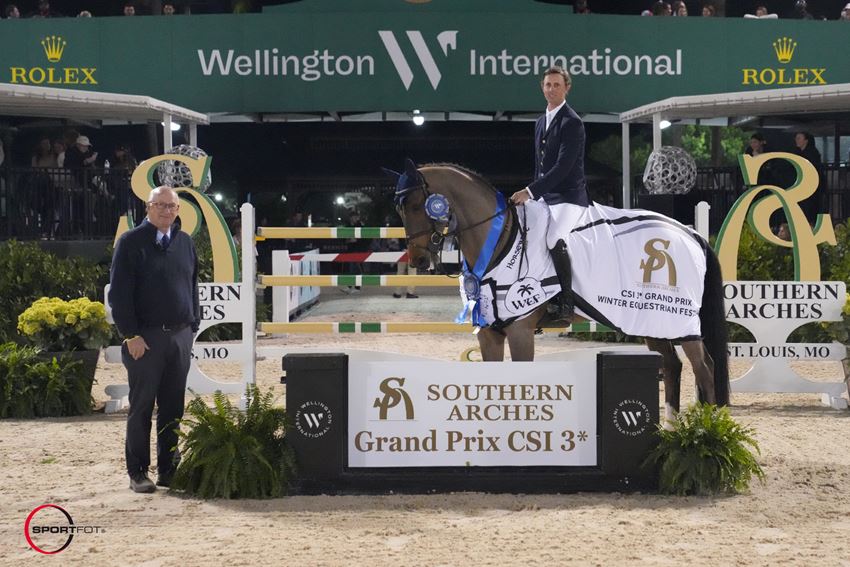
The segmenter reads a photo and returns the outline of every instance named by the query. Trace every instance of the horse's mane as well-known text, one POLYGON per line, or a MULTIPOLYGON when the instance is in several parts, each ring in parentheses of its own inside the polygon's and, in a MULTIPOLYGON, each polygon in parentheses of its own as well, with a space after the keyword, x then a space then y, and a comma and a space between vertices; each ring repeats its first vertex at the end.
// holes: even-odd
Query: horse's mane
POLYGON ((424 164, 420 167, 441 167, 454 168, 476 179, 494 192, 498 192, 496 188, 481 174, 465 166, 459 164, 447 162, 437 162, 424 164))

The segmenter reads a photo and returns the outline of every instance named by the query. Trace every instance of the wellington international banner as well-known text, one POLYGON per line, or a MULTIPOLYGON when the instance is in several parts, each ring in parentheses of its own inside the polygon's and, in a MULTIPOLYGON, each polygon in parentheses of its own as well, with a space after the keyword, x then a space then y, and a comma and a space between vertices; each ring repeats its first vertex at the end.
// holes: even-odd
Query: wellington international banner
POLYGON ((644 18, 636 16, 574 16, 566 6, 502 0, 438 1, 418 5, 399 1, 341 2, 334 0, 308 0, 249 15, 233 15, 0 21, 0 82, 147 95, 206 112, 251 113, 333 111, 539 111, 542 103, 536 79, 550 64, 564 65, 575 78, 570 101, 581 112, 617 112, 672 96, 850 82, 850 64, 846 58, 847 22, 782 20, 762 21, 716 18, 644 18))

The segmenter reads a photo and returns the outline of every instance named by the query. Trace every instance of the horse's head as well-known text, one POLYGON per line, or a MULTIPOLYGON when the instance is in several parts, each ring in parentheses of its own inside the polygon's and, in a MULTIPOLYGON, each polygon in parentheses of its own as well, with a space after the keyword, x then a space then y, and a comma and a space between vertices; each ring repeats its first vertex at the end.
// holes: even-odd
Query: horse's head
POLYGON ((420 270, 429 269, 432 259, 437 266, 442 247, 443 235, 449 219, 449 210, 448 201, 441 195, 429 193, 426 179, 411 160, 407 158, 404 173, 398 173, 387 169, 383 170, 393 176, 396 181, 394 200, 396 207, 402 219, 406 234, 408 246, 409 264, 420 270))

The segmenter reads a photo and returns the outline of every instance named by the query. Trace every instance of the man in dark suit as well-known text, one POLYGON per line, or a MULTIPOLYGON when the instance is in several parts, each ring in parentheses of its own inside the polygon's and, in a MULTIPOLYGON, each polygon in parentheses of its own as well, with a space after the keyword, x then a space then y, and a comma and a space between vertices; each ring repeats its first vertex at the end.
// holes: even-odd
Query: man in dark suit
POLYGON ((571 87, 571 78, 563 68, 555 66, 546 70, 540 85, 547 103, 546 113, 537 120, 535 128, 534 179, 527 187, 513 194, 510 201, 519 206, 529 199, 536 198, 548 204, 551 216, 546 240, 562 287, 556 318, 570 322, 574 307, 571 292, 571 266, 566 244, 568 235, 584 216, 590 203, 584 171, 585 133, 581 119, 566 102, 566 97, 571 87))
POLYGON ((179 423, 184 411, 186 382, 190 365, 193 336, 200 324, 197 256, 190 236, 180 231, 180 223, 176 220, 179 210, 179 197, 171 187, 158 187, 151 192, 147 205, 147 218, 140 226, 123 234, 115 245, 108 298, 116 325, 125 339, 122 348, 122 360, 128 372, 130 409, 128 417, 125 450, 126 465, 132 491, 145 493, 154 492, 156 488, 147 473, 150 462, 150 432, 153 407, 157 404, 157 485, 168 487, 181 457, 176 449, 179 423))

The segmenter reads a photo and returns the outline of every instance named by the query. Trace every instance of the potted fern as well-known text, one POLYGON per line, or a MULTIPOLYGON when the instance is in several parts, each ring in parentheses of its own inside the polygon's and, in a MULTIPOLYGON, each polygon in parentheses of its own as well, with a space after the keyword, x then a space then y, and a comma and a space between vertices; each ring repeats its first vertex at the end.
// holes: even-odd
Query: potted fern
POLYGON ((108 344, 113 332, 111 325, 106 321, 106 311, 103 303, 83 298, 66 301, 62 299, 42 297, 31 304, 18 318, 18 330, 32 345, 41 349, 43 355, 48 359, 65 357, 81 361, 84 373, 93 384, 100 348, 108 344))
POLYGON ((283 408, 274 407, 274 398, 271 390, 263 395, 254 385, 249 385, 246 392, 249 402, 244 412, 235 407, 221 391, 214 394, 212 408, 198 395, 188 403, 180 433, 182 458, 171 484, 171 489, 202 498, 275 498, 286 493, 295 471, 294 454, 285 439, 286 414, 283 408))
POLYGON ((741 426, 732 419, 727 408, 708 404, 696 403, 677 415, 673 428, 669 430, 658 427, 659 443, 647 458, 646 465, 658 467, 659 487, 663 493, 682 495, 693 495, 734 494, 747 490, 753 476, 763 483, 765 476, 753 452, 760 453, 751 428, 741 426))

